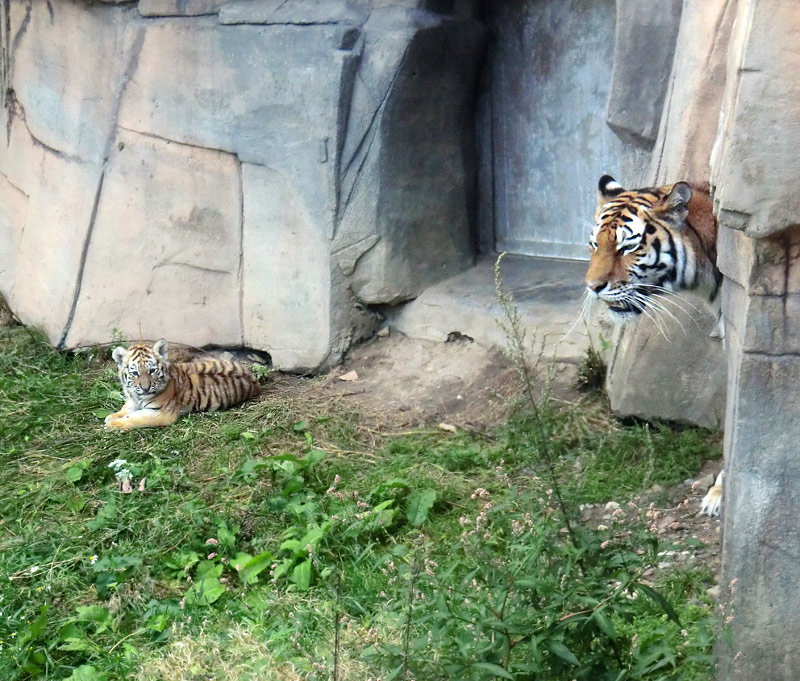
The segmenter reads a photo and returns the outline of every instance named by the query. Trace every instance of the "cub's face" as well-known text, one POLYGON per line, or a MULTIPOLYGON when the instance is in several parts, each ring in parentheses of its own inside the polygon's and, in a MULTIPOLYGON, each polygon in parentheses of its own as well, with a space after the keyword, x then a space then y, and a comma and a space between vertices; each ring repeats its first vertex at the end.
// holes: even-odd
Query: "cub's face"
POLYGON ((611 176, 604 176, 599 183, 600 192, 595 224, 589 244, 591 252, 589 267, 586 276, 586 285, 589 296, 604 301, 616 321, 627 321, 662 305, 657 301, 662 294, 675 289, 678 273, 685 261, 685 253, 679 238, 674 238, 685 222, 691 190, 686 183, 643 190, 624 190, 611 176))
POLYGON ((120 346, 114 349, 112 356, 118 365, 120 379, 124 390, 130 395, 137 397, 149 395, 157 395, 164 391, 169 381, 168 347, 166 340, 161 339, 151 347, 145 344, 135 344, 126 349, 120 346))

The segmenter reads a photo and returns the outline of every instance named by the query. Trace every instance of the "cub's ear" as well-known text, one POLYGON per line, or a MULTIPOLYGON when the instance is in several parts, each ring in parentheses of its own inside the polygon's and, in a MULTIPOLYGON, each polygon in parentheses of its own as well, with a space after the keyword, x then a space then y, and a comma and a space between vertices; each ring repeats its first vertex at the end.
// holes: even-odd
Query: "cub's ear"
POLYGON ((671 209, 680 208, 686 208, 692 197, 692 188, 685 182, 678 182, 673 187, 666 200, 667 207, 671 209))
POLYGON ((168 361, 168 344, 166 339, 161 338, 153 344, 153 351, 163 359, 168 361))
POLYGON ((625 190, 611 175, 603 175, 600 179, 598 185, 599 195, 598 197, 599 203, 605 203, 625 190))
POLYGON ((127 355, 127 349, 121 346, 117 346, 112 352, 112 359, 117 363, 118 367, 122 367, 126 361, 127 355))

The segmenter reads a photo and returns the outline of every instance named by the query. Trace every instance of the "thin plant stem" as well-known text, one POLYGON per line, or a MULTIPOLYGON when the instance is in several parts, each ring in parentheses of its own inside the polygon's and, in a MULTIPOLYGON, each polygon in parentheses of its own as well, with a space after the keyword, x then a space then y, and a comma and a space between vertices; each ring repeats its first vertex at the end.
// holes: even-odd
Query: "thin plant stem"
POLYGON ((506 253, 498 255, 495 265, 495 285, 498 301, 505 317, 505 323, 499 322, 509 344, 508 353, 523 383, 525 395, 532 409, 537 432, 538 448, 549 474, 554 492, 572 544, 576 549, 580 548, 574 529, 570 521, 567 507, 562 495, 544 427, 540 406, 535 394, 532 372, 525 357, 525 333, 512 294, 505 291, 502 284, 501 263, 506 253))

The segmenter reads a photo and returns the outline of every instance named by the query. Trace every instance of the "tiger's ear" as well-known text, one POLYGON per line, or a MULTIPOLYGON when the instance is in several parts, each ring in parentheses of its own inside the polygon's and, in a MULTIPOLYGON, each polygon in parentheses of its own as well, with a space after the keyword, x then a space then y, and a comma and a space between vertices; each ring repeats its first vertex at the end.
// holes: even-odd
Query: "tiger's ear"
POLYGON ((605 203, 624 191, 624 189, 611 175, 603 175, 600 179, 598 185, 599 194, 598 201, 600 204, 605 203))
POLYGON ((127 349, 121 346, 117 346, 112 352, 112 359, 117 363, 118 367, 122 367, 126 360, 128 354, 127 349))
POLYGON ((670 209, 681 208, 686 208, 692 197, 692 188, 685 182, 678 182, 673 187, 666 200, 667 207, 670 209))
POLYGON ((154 343, 153 347, 153 351, 163 359, 168 361, 168 342, 162 338, 154 343))

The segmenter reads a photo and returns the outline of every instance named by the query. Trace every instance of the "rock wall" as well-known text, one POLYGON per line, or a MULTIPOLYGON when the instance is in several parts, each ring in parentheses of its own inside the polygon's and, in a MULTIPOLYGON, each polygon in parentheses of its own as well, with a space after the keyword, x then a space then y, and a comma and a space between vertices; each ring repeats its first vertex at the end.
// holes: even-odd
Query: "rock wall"
POLYGON ((305 370, 336 363, 350 343, 376 324, 366 305, 403 301, 472 263, 474 208, 470 199, 476 176, 472 119, 475 86, 485 38, 472 2, 290 1, 144 0, 135 4, 3 0, 2 61, 5 149, 0 156, 0 241, 11 246, 0 250, 0 291, 23 321, 42 328, 52 342, 65 349, 124 337, 164 337, 194 345, 242 345, 267 351, 282 369, 305 370))
POLYGON ((800 75, 800 5, 773 0, 739 0, 727 67, 727 81, 718 136, 712 161, 715 202, 720 222, 719 265, 724 274, 723 309, 727 330, 728 360, 728 402, 725 433, 725 477, 721 587, 724 624, 730 629, 729 643, 719 643, 720 679, 794 679, 800 675, 800 641, 787 633, 800 627, 800 580, 797 573, 800 542, 795 523, 800 509, 800 391, 800 202, 797 189, 800 184, 800 75))

